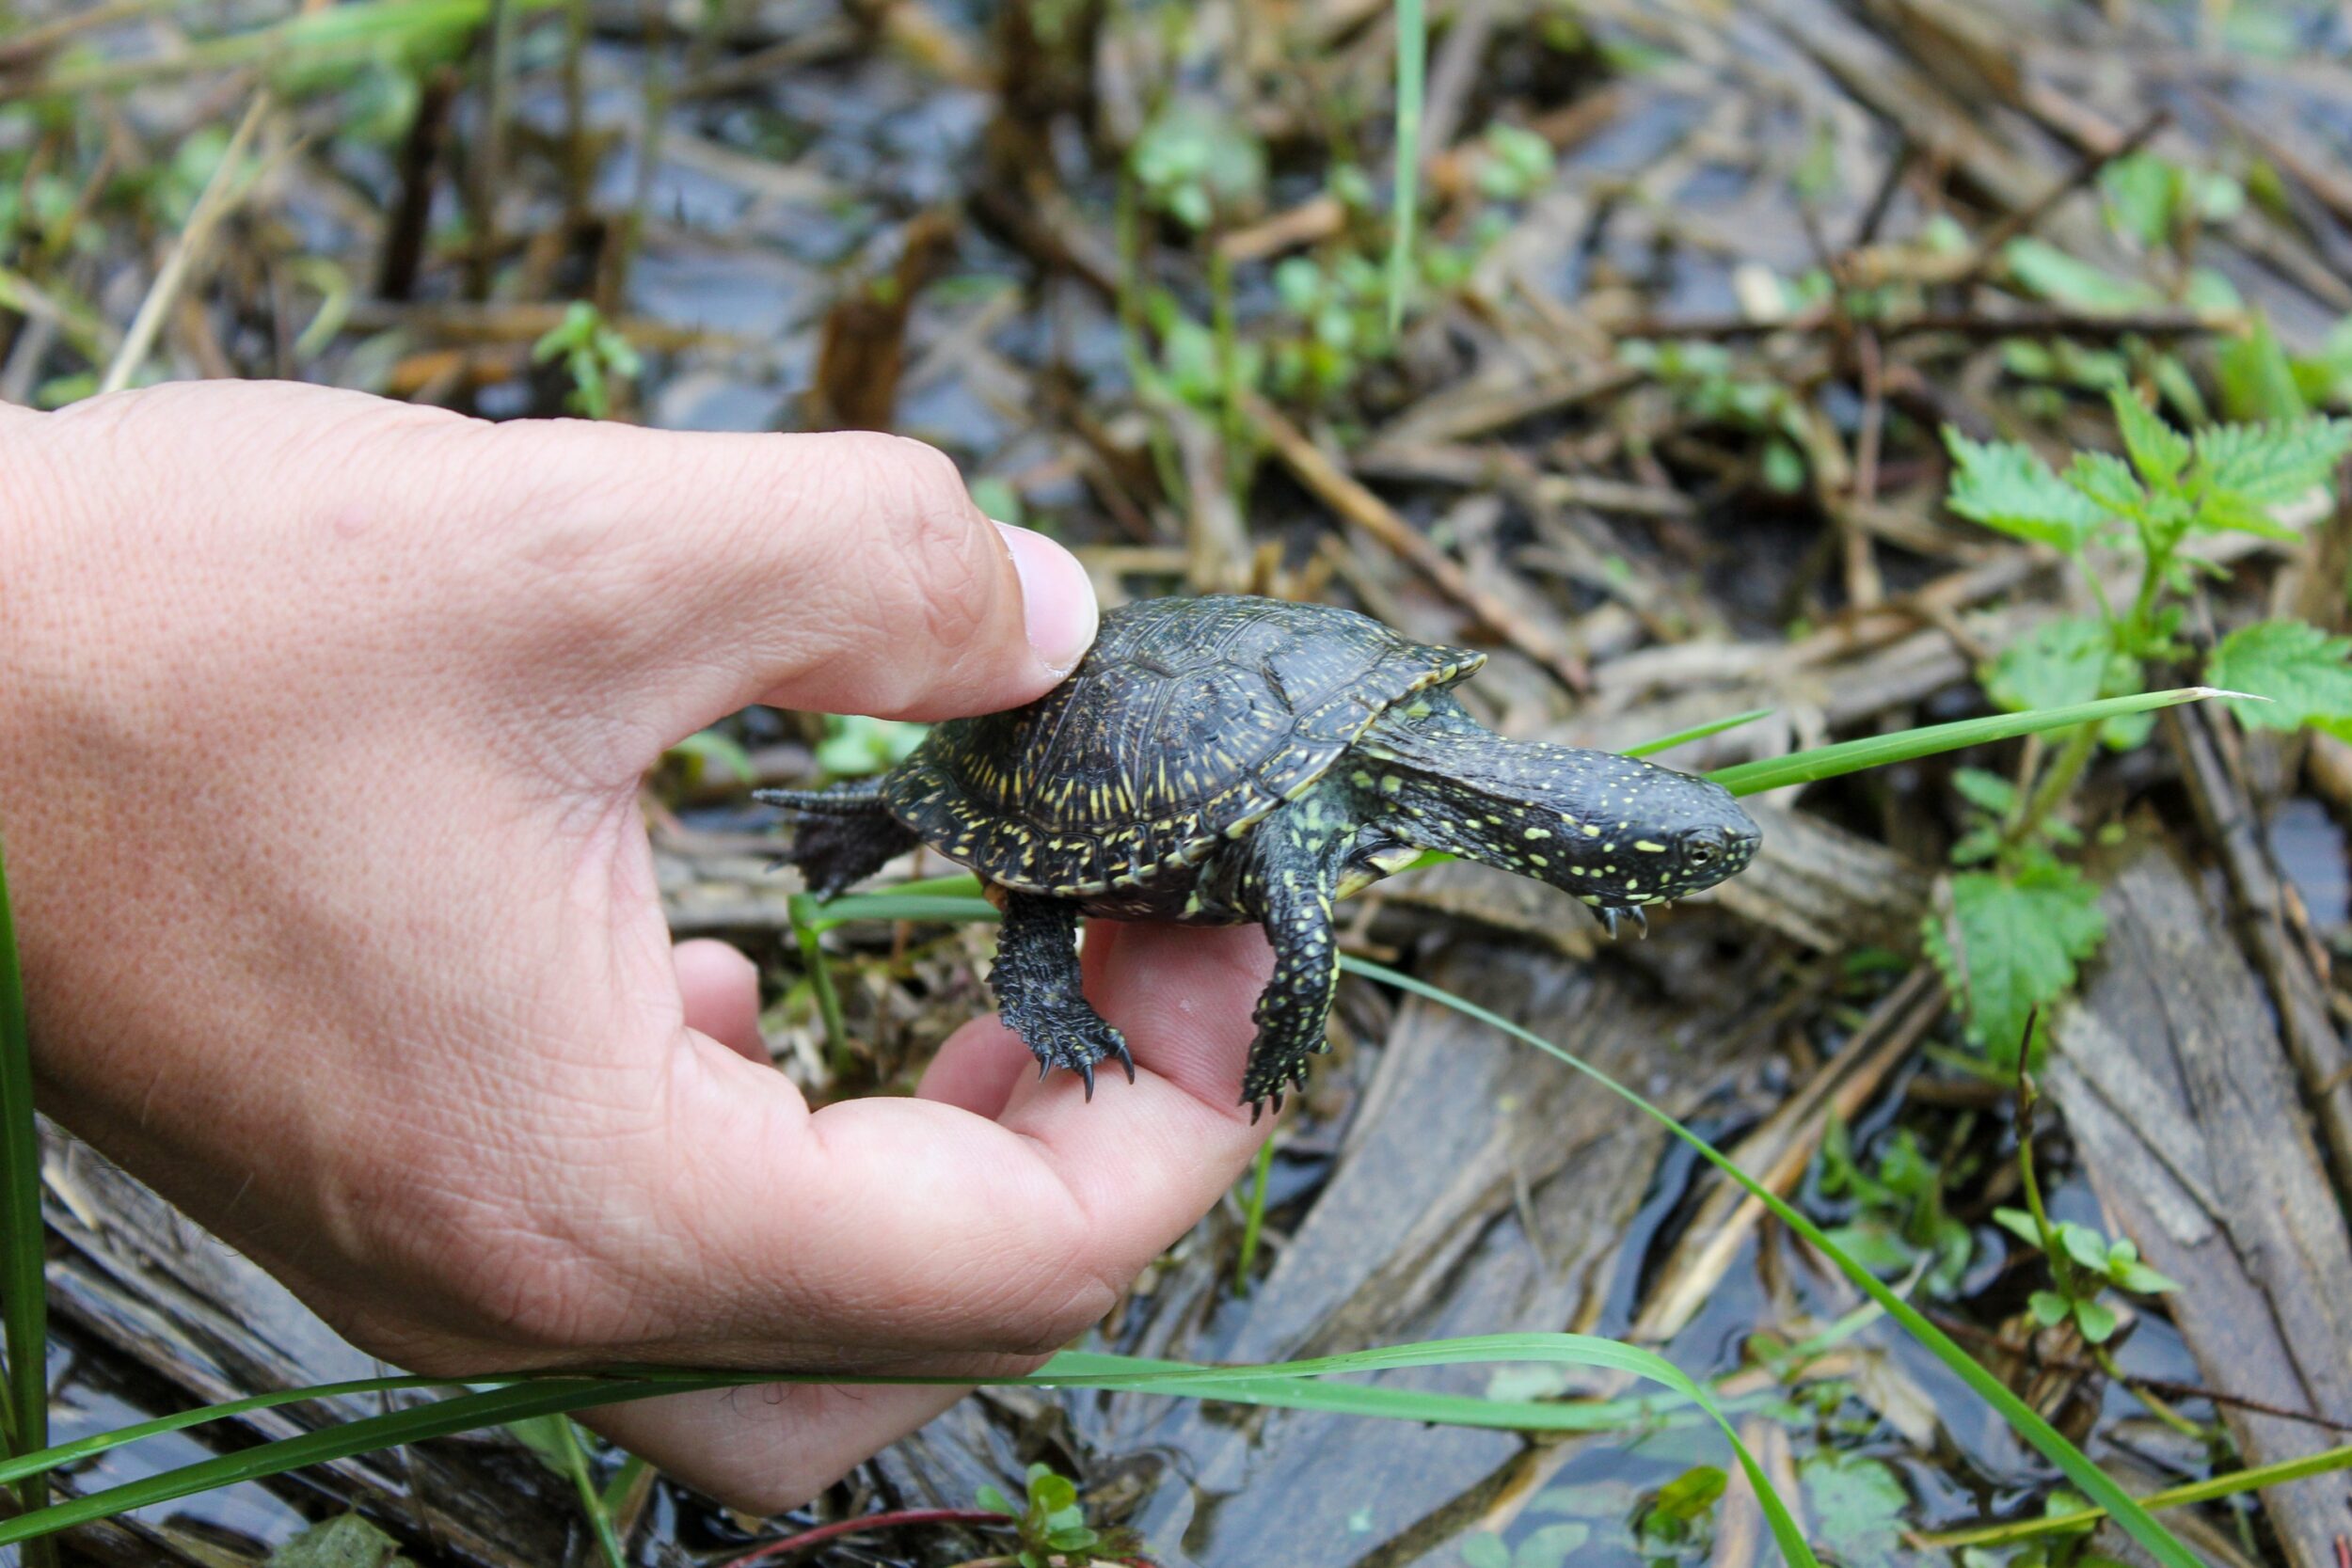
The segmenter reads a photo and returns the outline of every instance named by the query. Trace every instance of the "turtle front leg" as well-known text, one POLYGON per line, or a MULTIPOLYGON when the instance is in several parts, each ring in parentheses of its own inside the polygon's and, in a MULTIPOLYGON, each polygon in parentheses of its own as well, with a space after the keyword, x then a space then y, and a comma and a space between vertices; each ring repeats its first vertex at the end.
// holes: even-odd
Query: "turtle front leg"
POLYGON ((1277 958, 1274 973, 1254 1011, 1258 1031, 1248 1058, 1240 1101, 1251 1105, 1253 1122, 1268 1100, 1279 1112, 1285 1087, 1304 1085, 1308 1057, 1327 1051, 1327 1024, 1338 976, 1338 952, 1331 927, 1336 888, 1321 817, 1294 816, 1295 807, 1279 812, 1253 838, 1251 862, 1242 878, 1242 906, 1261 921, 1277 958))
POLYGON ((1097 1013, 1084 995, 1075 939, 1078 906, 1068 900, 1007 890, 1003 895, 998 953, 989 976, 1004 1019, 1041 1064, 1040 1078, 1057 1066, 1079 1072, 1089 1100, 1094 1090, 1094 1064, 1115 1055, 1132 1084, 1136 1072, 1124 1037, 1097 1013))

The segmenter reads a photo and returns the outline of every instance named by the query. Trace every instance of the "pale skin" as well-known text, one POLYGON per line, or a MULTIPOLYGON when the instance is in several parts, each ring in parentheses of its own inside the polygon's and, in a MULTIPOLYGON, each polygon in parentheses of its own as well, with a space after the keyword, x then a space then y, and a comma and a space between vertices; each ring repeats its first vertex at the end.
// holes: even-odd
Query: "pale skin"
MULTIPOLYGON (((397 1366, 436 1374, 617 1361, 987 1374, 1024 1370, 1083 1330, 1240 1176, 1263 1134, 1232 1095, 1271 959, 1261 931, 1098 925, 1086 943, 1087 991, 1132 1044, 1137 1075, 1084 1102, 1073 1073, 1038 1082, 1030 1054, 993 1019, 974 1020, 945 1042, 914 1098, 854 1099, 814 1112, 761 1045, 753 965, 725 945, 670 942, 657 899, 637 784, 665 746, 750 703, 923 720, 1012 706, 1050 688, 1093 635, 1092 592, 1060 546, 989 524, 938 452, 891 436, 679 435, 570 423, 486 424, 345 392, 217 382, 117 394, 48 415, 0 407, 0 810, 33 1023, 40 1105, 288 1283, 357 1344, 397 1366)), ((959 1397, 955 1388, 776 1386, 606 1409, 592 1423, 683 1479, 755 1511, 796 1505, 959 1397)))

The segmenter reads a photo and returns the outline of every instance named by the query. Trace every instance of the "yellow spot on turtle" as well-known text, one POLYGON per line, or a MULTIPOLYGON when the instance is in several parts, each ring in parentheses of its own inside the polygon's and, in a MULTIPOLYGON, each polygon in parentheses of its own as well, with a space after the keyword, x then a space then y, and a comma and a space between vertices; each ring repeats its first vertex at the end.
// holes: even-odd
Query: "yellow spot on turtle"
POLYGON ((1666 846, 1650 840, 1638 840, 1633 846, 1636 849, 1655 853, 1665 852, 1666 846))

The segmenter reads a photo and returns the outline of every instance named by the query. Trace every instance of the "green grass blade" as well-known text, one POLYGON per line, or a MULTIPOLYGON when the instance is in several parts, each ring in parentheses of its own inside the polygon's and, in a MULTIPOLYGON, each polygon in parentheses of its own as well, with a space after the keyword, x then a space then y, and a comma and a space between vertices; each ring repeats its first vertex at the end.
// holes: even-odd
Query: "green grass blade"
POLYGON ((569 1415, 548 1416, 567 1471, 575 1484, 583 1511, 590 1522, 608 1568, 628 1568, 628 1560, 604 1497, 596 1486, 585 1449, 569 1415))
POLYGON ((1561 1362, 1616 1370, 1665 1386, 1700 1407, 1721 1429, 1760 1502, 1785 1560, 1793 1568, 1819 1568, 1818 1561, 1774 1486, 1708 1390, 1655 1352, 1601 1338, 1574 1334, 1516 1334, 1485 1336, 1365 1351, 1262 1367, 1089 1377, 1087 1386, 1182 1393, 1188 1383, 1244 1387, 1263 1380, 1401 1368, 1514 1360, 1561 1362))
POLYGON ((1417 227, 1420 145, 1425 87, 1426 25, 1423 0, 1395 0, 1394 12, 1397 49, 1394 186, 1391 238, 1388 261, 1388 327, 1392 336, 1400 327, 1414 278, 1413 256, 1417 227))
MULTIPOLYGON (((0 1483, 73 1464, 121 1446, 210 1422, 283 1405, 377 1392, 455 1386, 447 1378, 401 1375, 278 1390, 162 1417, 0 1461, 0 1483)), ((476 1383, 501 1380, 473 1379, 476 1383)))
MULTIPOLYGON (((895 890, 888 893, 843 895, 824 903, 811 903, 805 924, 811 932, 821 932, 845 922, 863 919, 918 920, 955 923, 996 920, 997 909, 975 892, 948 894, 910 893, 895 890)), ((976 878, 942 879, 962 883, 965 887, 977 890, 976 878)))
MULTIPOLYGON (((10 1454, 38 1450, 47 1445, 45 1250, 40 1207, 41 1185, 38 1125, 35 1117, 28 1019, 9 909, 4 860, 0 862, 0 1182, 5 1182, 5 1218, 0 1220, 0 1271, 5 1271, 5 1303, 0 1303, 7 1356, 6 1440, 10 1454)), ((46 1496, 45 1482, 28 1480, 19 1490, 23 1509, 40 1509, 46 1496)))
MULTIPOLYGON (((1620 1367, 1664 1383, 1729 1427, 1706 1392, 1669 1364, 1633 1347, 1568 1336, 1519 1335, 1433 1342, 1265 1367, 1229 1369, 1066 1353, 1031 1376, 994 1383, 1041 1386, 1095 1386, 1338 1412, 1402 1420, 1525 1431, 1586 1432, 1651 1425, 1673 1417, 1672 1408, 1645 1399, 1583 1404, 1496 1400, 1315 1382, 1328 1373, 1501 1360, 1563 1361, 1620 1367)), ((215 1457, 0 1522, 1 1545, 201 1492, 403 1444, 606 1404, 691 1391, 772 1382, 942 1386, 968 1382, 955 1377, 845 1377, 837 1372, 717 1371, 647 1368, 586 1374, 517 1374, 508 1386, 460 1395, 215 1457)), ((19 1465, 47 1468, 123 1442, 253 1408, 371 1388, 428 1386, 427 1379, 382 1379, 286 1391, 177 1416, 26 1456, 19 1465)))
POLYGON ((2195 687, 1934 725, 1830 745, 1785 756, 1735 765, 1706 775, 1736 795, 1748 795, 1915 759, 1970 746, 2185 704, 2227 693, 2210 688, 2195 687))
POLYGON ((502 1425, 538 1416, 677 1391, 671 1383, 614 1382, 598 1378, 564 1377, 539 1380, 381 1415, 221 1455, 0 1521, 0 1544, 18 1543, 134 1510, 316 1464, 326 1463, 427 1438, 502 1425))
MULTIPOLYGON (((1446 1006, 1553 1055, 1652 1117, 1739 1184, 1828 1259, 1956 1375, 2000 1413, 2017 1433, 2040 1451, 2167 1568, 2201 1568, 2198 1560, 2117 1483, 1979 1362, 1828 1239, 1816 1224, 1756 1180, 1725 1156, 1656 1105, 1609 1076, 1511 1021, 1426 983, 1368 960, 1343 957, 1343 968, 1446 1006)), ((2187 693, 2161 693, 2176 702, 2209 693, 2200 689, 2187 693)), ((2143 699, 2122 699, 2146 707, 2169 705, 2143 699)), ((2080 709, 2052 710, 2075 715, 2065 722, 2084 721, 2080 709)))
MULTIPOLYGON (((2343 1446, 2313 1454, 2233 1472, 2153 1493, 2138 1500, 2148 1509, 2166 1509, 2220 1498, 2352 1466, 2352 1446, 2343 1446)), ((2003 1544, 2042 1535, 2087 1530, 2106 1516, 2106 1510, 2095 1508, 1973 1528, 1920 1536, 1918 1545, 1939 1547, 2003 1544)))
POLYGON ((1773 714, 1776 710, 1766 706, 1707 722, 1628 748, 1622 754, 1630 757, 1647 757, 1698 739, 1704 738, 1757 721, 1773 714))

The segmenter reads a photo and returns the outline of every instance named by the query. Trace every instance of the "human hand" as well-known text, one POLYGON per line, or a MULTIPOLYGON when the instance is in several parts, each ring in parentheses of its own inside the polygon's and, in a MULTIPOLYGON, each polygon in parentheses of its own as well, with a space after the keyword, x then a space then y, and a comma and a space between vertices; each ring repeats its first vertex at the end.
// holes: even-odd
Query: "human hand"
MULTIPOLYGON (((752 964, 722 944, 668 941, 637 800, 638 781, 667 745, 749 703, 923 719, 1008 707, 1047 689, 1092 638, 1092 592, 1058 546, 986 523, 937 452, 884 436, 683 436, 580 423, 491 425, 344 392, 213 382, 113 395, 48 415, 0 408, 0 800, 44 1108, 278 1275, 359 1347, 434 1374, 617 1361, 983 1374, 1023 1370, 1089 1323, 1239 1176, 1259 1138, 1232 1096, 1269 956, 1259 931, 1098 926, 1086 947, 1089 993, 1132 1041, 1138 1075, 1083 1104, 1073 1074, 1036 1082, 1027 1052, 992 1019, 958 1031, 911 1098, 850 1101, 813 1113, 760 1047, 752 964)), ((595 1424, 679 1476, 747 1508, 794 1505, 956 1397, 933 1387, 780 1386, 611 1408, 595 1424)))

